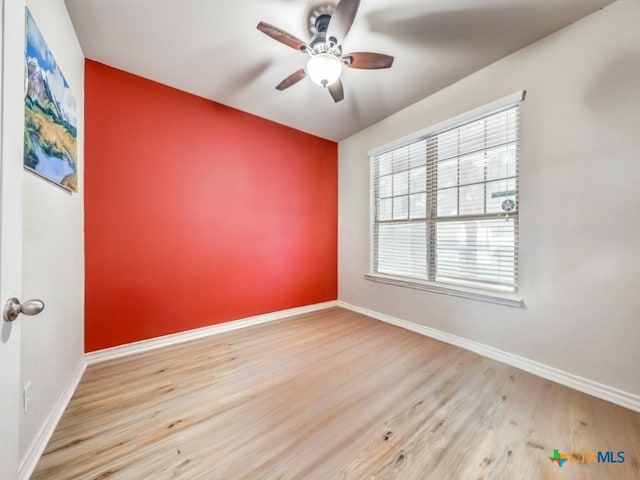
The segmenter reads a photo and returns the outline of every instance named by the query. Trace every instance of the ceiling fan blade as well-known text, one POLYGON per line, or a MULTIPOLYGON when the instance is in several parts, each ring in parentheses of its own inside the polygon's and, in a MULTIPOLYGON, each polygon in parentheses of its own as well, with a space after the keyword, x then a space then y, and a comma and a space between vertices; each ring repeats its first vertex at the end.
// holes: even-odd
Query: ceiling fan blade
POLYGON ((360 0, 340 0, 333 13, 327 29, 327 40, 332 37, 336 39, 339 44, 343 42, 353 23, 360 4, 360 0))
POLYGON ((391 68, 395 57, 379 53, 363 52, 353 52, 343 56, 343 59, 347 60, 347 66, 351 68, 362 69, 380 69, 391 68))
POLYGON ((328 86, 328 89, 335 103, 336 103, 344 99, 344 92, 343 85, 340 79, 328 86))
POLYGON ((301 68, 286 78, 276 86, 276 89, 281 91, 292 86, 307 76, 307 74, 304 68, 301 68))
POLYGON ((301 40, 285 31, 279 28, 264 22, 260 22, 257 26, 257 29, 276 40, 296 50, 301 51, 308 45, 301 40))

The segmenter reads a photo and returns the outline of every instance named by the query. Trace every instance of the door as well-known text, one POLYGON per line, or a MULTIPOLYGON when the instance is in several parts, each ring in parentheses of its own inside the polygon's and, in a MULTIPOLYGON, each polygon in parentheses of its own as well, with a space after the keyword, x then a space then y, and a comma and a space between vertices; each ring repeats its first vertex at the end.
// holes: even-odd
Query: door
MULTIPOLYGON (((24 1, 0 0, 0 21, 2 28, 0 39, 0 225, 0 310, 11 297, 21 298, 22 230, 22 160, 24 117, 24 1)), ((22 314, 14 321, 9 323, 0 318, 0 478, 4 480, 15 480, 18 476, 19 453, 20 389, 20 355, 22 314)))

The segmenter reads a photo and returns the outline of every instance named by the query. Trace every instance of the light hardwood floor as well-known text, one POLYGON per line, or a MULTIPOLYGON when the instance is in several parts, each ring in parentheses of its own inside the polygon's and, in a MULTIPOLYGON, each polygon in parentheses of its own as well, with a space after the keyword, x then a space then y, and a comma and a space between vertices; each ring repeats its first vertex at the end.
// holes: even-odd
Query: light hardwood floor
POLYGON ((594 398, 489 359, 343 309, 335 308, 90 366, 54 434, 32 479, 216 480, 293 479, 402 479, 471 479, 564 479, 640 479, 640 414, 594 398), (549 459, 555 449, 565 453, 572 451, 624 451, 625 463, 566 463, 561 468, 549 459))

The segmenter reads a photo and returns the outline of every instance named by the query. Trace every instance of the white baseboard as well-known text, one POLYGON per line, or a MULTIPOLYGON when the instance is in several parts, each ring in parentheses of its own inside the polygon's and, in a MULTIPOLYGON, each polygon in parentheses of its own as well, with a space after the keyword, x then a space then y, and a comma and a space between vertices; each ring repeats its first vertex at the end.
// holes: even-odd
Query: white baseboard
POLYGON ((88 365, 109 360, 115 359, 197 339, 282 319, 293 316, 325 309, 336 306, 338 301, 326 302, 288 309, 270 313, 254 316, 178 333, 109 348, 84 354, 88 365))
POLYGON ((43 423, 40 429, 28 448, 20 463, 18 476, 19 480, 28 480, 31 476, 51 437, 58 423, 70 401, 85 371, 87 364, 83 357, 74 371, 68 384, 53 409, 43 423))
POLYGON ((640 396, 593 381, 521 356, 516 355, 473 341, 429 327, 404 320, 385 314, 354 305, 338 300, 336 305, 390 324, 433 338, 462 348, 492 359, 508 364, 533 374, 596 397, 635 411, 640 412, 640 396))

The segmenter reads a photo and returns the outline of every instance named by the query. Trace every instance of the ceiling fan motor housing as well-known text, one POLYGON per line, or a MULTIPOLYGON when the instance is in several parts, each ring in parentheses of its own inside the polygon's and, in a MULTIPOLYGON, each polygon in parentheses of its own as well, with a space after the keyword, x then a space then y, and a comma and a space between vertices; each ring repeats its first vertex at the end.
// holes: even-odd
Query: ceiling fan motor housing
POLYGON ((304 52, 312 56, 321 53, 328 53, 337 57, 342 56, 342 49, 335 38, 327 39, 326 34, 331 18, 331 14, 325 13, 320 13, 315 19, 315 33, 309 43, 310 50, 304 52))

